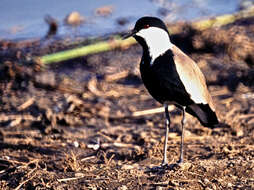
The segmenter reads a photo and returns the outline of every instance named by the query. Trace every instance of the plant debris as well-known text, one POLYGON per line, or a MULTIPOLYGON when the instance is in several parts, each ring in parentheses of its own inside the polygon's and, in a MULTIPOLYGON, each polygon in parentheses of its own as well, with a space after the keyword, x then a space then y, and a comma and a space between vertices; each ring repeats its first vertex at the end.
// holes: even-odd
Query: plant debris
POLYGON ((164 135, 164 115, 158 103, 149 95, 142 83, 138 70, 142 49, 137 44, 126 49, 115 49, 111 51, 88 56, 50 65, 47 69, 38 71, 35 64, 21 64, 32 57, 71 48, 75 45, 57 41, 43 46, 39 40, 18 42, 0 41, 0 90, 0 189, 7 189, 190 189, 254 189, 254 98, 253 93, 254 89, 253 50, 253 18, 249 18, 221 28, 210 29, 199 32, 185 26, 181 35, 173 35, 171 40, 190 55, 197 63, 206 76, 208 86, 214 100, 219 118, 225 125, 212 130, 201 126, 195 118, 187 114, 185 137, 185 162, 180 166, 174 167, 179 153, 181 112, 172 106, 171 113, 171 125, 167 152, 169 161, 173 165, 166 170, 154 171, 154 167, 160 165, 162 158, 164 135))

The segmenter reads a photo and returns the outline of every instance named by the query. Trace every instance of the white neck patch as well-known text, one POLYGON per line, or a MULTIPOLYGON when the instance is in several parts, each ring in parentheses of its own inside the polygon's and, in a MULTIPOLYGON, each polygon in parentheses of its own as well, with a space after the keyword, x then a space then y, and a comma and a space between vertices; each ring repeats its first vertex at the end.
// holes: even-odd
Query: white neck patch
POLYGON ((146 29, 141 29, 140 31, 136 33, 136 35, 142 37, 145 41, 149 49, 149 53, 152 59, 150 64, 152 65, 154 60, 161 55, 167 51, 167 50, 172 49, 173 44, 170 41, 170 39, 168 33, 162 29, 157 27, 150 27, 146 29))

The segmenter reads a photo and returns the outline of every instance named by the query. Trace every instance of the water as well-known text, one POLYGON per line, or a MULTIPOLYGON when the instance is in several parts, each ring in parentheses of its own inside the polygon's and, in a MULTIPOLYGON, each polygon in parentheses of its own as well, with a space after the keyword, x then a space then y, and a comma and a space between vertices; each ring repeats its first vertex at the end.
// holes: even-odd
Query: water
POLYGON ((83 36, 98 36, 120 31, 124 31, 132 27, 137 19, 145 15, 159 16, 165 20, 172 22, 179 20, 188 20, 199 19, 205 17, 214 16, 223 14, 236 12, 239 5, 239 2, 235 0, 158 0, 79 0, 72 1, 66 0, 45 0, 41 1, 35 0, 1 0, 0 6, 1 10, 0 15, 0 39, 15 39, 40 38, 46 35, 48 27, 44 20, 45 15, 49 14, 50 15, 58 20, 60 25, 58 35, 70 35, 74 30, 64 25, 63 21, 66 16, 73 11, 77 11, 89 21, 78 28, 76 32, 83 36), (106 17, 95 16, 95 9, 107 5, 113 5, 113 14, 106 17), (118 18, 125 18, 129 21, 127 25, 121 26, 116 23, 118 18))

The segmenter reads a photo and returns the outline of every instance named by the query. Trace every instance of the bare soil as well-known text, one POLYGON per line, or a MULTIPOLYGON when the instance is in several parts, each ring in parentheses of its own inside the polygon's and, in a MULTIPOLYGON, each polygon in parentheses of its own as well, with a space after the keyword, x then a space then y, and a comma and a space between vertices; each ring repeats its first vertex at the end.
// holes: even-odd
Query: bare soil
MULTIPOLYGON (((172 41, 182 49, 196 61, 206 77, 208 86, 216 106, 218 116, 223 125, 215 129, 205 128, 194 118, 188 114, 185 132, 184 157, 184 163, 180 166, 169 167, 164 170, 153 170, 154 166, 159 166, 162 160, 164 137, 164 113, 145 114, 139 111, 149 110, 153 113, 154 109, 161 106, 148 93, 142 83, 139 73, 139 63, 142 52, 141 46, 135 45, 131 47, 98 54, 50 65, 47 69, 39 70, 37 66, 26 61, 34 55, 42 55, 73 47, 75 45, 52 40, 51 42, 31 41, 14 42, 0 41, 0 90, 0 189, 117 189, 121 190, 130 189, 254 189, 254 61, 253 57, 254 43, 254 17, 220 28, 210 29, 202 32, 198 32, 184 25, 181 35, 172 36, 172 41)), ((179 154, 181 129, 180 124, 181 112, 175 108, 171 110, 171 124, 167 154, 171 166, 177 161, 179 154)))

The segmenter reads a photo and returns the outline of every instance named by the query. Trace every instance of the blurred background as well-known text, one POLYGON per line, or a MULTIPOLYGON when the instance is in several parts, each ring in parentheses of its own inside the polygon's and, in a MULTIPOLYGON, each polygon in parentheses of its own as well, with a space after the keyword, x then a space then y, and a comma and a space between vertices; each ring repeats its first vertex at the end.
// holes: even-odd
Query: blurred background
POLYGON ((167 22, 182 21, 190 21, 223 14, 228 14, 236 12, 241 9, 249 6, 254 2, 249 0, 138 0, 140 1, 132 0, 102 0, 98 1, 84 0, 69 1, 65 0, 59 1, 46 0, 42 1, 27 0, 17 1, 1 0, 0 9, 1 7, 0 18, 0 39, 20 39, 44 37, 48 30, 47 24, 44 19, 46 15, 48 15, 56 20, 59 26, 57 34, 61 36, 68 35, 73 32, 73 28, 68 24, 68 15, 74 12, 78 12, 79 22, 70 24, 75 26, 76 30, 75 34, 85 36, 100 36, 116 32, 125 31, 131 27, 139 17, 146 15, 151 15, 161 17, 167 22), (81 26, 77 27, 78 24, 82 24, 81 26))

